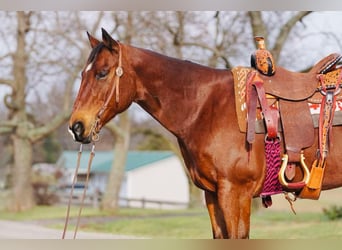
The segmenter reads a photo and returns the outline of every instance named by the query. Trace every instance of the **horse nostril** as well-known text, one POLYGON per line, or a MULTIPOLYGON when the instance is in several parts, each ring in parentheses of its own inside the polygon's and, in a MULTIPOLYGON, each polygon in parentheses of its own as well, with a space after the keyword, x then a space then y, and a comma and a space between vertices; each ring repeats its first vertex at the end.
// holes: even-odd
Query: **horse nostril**
POLYGON ((82 122, 77 122, 73 124, 72 129, 73 133, 78 137, 80 137, 84 132, 84 124, 83 126, 82 122))

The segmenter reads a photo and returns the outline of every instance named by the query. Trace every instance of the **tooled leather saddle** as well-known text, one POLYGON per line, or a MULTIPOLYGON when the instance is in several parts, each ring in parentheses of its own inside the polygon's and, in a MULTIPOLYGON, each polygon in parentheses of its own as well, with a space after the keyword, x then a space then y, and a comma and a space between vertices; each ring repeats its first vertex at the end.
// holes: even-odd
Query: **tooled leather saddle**
POLYGON ((240 130, 245 132, 248 143, 252 144, 256 133, 265 133, 266 140, 277 140, 280 132, 284 141, 284 150, 277 178, 281 185, 283 190, 293 192, 301 198, 319 199, 328 150, 329 139, 329 132, 333 124, 336 101, 340 96, 342 77, 342 68, 337 67, 337 63, 341 60, 342 56, 338 54, 332 54, 322 59, 312 67, 308 73, 297 73, 275 65, 271 53, 267 51, 262 37, 256 38, 258 48, 251 58, 251 68, 237 67, 232 70, 235 79, 236 107, 239 122, 240 130), (315 126, 319 128, 319 141, 318 156, 309 171, 304 161, 303 149, 310 147, 314 144, 314 130, 315 126), (295 175, 294 166, 302 167, 303 180, 295 183, 291 182, 295 175), (309 105, 317 105, 319 110, 318 121, 313 120, 309 105))

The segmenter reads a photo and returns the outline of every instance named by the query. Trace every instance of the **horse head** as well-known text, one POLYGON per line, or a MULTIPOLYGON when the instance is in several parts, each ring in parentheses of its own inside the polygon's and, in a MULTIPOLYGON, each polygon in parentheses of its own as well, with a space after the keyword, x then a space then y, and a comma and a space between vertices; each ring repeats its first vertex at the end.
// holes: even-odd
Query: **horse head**
POLYGON ((74 104, 71 116, 69 122, 69 131, 75 140, 82 143, 89 143, 95 140, 100 129, 117 114, 127 109, 133 101, 135 95, 136 89, 135 83, 128 72, 128 64, 126 63, 122 54, 124 46, 113 38, 102 28, 102 42, 93 37, 87 32, 92 51, 82 72, 82 78, 80 88, 74 104), (121 91, 124 85, 125 91, 121 91))

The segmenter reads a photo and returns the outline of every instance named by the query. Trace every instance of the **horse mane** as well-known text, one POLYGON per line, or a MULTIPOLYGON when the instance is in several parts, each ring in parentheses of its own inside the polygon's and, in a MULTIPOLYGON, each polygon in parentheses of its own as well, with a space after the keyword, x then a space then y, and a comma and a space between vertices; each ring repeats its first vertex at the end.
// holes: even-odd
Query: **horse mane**
POLYGON ((230 69, 222 68, 214 68, 203 64, 198 62, 192 61, 188 59, 181 59, 171 56, 167 55, 148 49, 130 46, 141 51, 147 54, 147 55, 156 56, 161 59, 165 60, 166 62, 170 64, 171 63, 182 64, 183 66, 192 67, 197 67, 198 69, 209 70, 213 70, 226 71, 230 69))

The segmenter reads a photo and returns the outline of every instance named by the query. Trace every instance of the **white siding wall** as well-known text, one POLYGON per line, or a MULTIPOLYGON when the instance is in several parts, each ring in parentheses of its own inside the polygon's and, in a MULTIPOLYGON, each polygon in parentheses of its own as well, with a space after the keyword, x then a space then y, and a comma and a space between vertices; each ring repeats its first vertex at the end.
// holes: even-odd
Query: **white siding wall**
POLYGON ((92 193, 96 191, 105 192, 106 185, 108 180, 108 174, 104 173, 97 173, 92 176, 92 177, 89 181, 89 193, 92 193))
MULTIPOLYGON (((189 188, 187 178, 179 159, 175 156, 157 162, 131 171, 127 173, 127 198, 134 198, 150 200, 170 201, 188 203, 189 201, 189 188)), ((161 207, 157 204, 147 203, 145 207, 153 208, 183 208, 187 206, 164 205, 161 207)), ((141 203, 135 205, 141 207, 141 203)), ((130 205, 135 206, 132 202, 130 205)))

